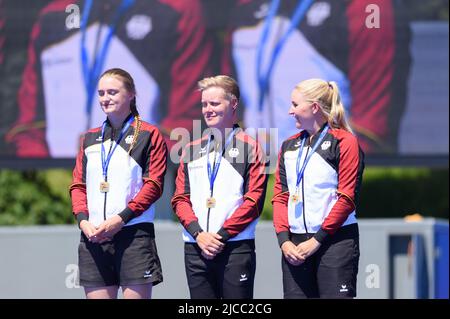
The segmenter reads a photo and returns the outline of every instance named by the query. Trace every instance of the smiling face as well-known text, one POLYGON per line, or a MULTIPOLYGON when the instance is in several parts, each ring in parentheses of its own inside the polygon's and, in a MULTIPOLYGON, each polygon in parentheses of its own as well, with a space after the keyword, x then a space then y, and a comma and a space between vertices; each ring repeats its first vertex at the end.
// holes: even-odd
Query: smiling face
POLYGON ((234 98, 231 99, 227 98, 226 94, 223 88, 215 86, 212 86, 202 91, 202 96, 201 100, 202 106, 202 113, 206 123, 210 128, 216 128, 222 130, 226 128, 231 128, 233 125, 235 120, 234 117, 235 110, 237 106, 237 100, 234 98))
POLYGON ((117 118, 125 118, 130 112, 130 103, 134 96, 134 93, 128 91, 120 77, 115 76, 105 75, 100 80, 98 86, 98 95, 100 104, 103 111, 109 118, 111 116, 117 118))
POLYGON ((314 102, 309 101, 297 90, 293 90, 291 97, 291 105, 289 110, 289 114, 295 118, 296 122, 296 127, 299 129, 304 129, 308 131, 313 130, 315 122, 318 116, 319 106, 314 102))

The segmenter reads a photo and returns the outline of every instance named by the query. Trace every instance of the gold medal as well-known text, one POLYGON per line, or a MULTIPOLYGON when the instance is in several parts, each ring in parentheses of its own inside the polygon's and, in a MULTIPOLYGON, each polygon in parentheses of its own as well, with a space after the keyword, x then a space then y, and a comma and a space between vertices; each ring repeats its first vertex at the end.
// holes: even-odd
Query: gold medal
POLYGON ((299 196, 296 194, 292 194, 291 196, 291 200, 294 205, 295 205, 297 204, 299 200, 299 196))
POLYGON ((208 199, 207 197, 206 203, 206 207, 209 208, 214 208, 216 206, 216 202, 215 198, 211 197, 209 197, 208 199))
POLYGON ((103 193, 107 193, 109 190, 109 183, 105 181, 104 181, 100 183, 100 192, 103 193))

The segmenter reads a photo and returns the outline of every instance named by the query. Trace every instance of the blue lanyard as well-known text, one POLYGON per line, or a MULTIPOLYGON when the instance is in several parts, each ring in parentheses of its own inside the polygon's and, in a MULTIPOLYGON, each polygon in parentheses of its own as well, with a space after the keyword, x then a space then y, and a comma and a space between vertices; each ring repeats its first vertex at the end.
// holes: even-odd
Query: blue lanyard
POLYGON ((90 117, 95 90, 100 74, 103 68, 107 52, 121 16, 133 4, 135 0, 123 0, 116 12, 112 22, 109 27, 106 37, 98 53, 94 58, 92 63, 89 63, 89 59, 85 43, 86 41, 86 31, 90 12, 93 4, 93 0, 86 0, 84 9, 83 10, 81 25, 81 52, 82 72, 84 77, 85 89, 87 94, 86 105, 86 111, 89 119, 88 122, 87 127, 91 126, 90 121, 90 117))
MULTIPOLYGON (((109 151, 107 156, 105 156, 104 139, 105 129, 107 121, 106 120, 103 122, 102 129, 102 134, 101 153, 102 167, 104 180, 106 181, 108 167, 111 159, 112 155, 119 144, 124 135, 127 131, 132 123, 135 117, 131 116, 125 125, 122 129, 118 139, 113 148, 109 151)), ((113 139, 111 137, 111 143, 113 143, 113 139)))
POLYGON ((304 145, 306 141, 308 137, 307 133, 306 135, 302 140, 299 151, 296 164, 297 179, 296 183, 296 187, 297 189, 303 177, 304 172, 307 164, 313 154, 325 136, 328 131, 328 124, 326 124, 326 126, 321 133, 318 139, 312 148, 310 153, 306 158, 303 163, 303 164, 300 170, 299 167, 304 145))
MULTIPOLYGON (((214 155, 214 166, 212 169, 209 159, 209 153, 211 138, 211 134, 208 139, 207 148, 207 156, 206 154, 207 162, 207 169, 208 177, 210 184, 210 189, 212 194, 215 179, 216 179, 220 164, 222 158, 222 154, 219 155, 217 161, 216 160, 215 152, 214 155)), ((230 134, 227 139, 223 150, 226 150, 234 135, 237 130, 237 128, 235 128, 230 134)))
POLYGON ((271 55, 269 65, 265 73, 263 75, 262 66, 262 58, 265 46, 268 41, 269 31, 274 18, 278 10, 281 0, 272 0, 272 2, 267 15, 261 37, 258 45, 256 65, 256 73, 259 89, 259 98, 258 103, 259 111, 262 111, 265 95, 267 94, 269 86, 269 81, 274 67, 278 57, 285 43, 291 34, 303 18, 313 1, 314 0, 300 0, 295 9, 288 28, 276 45, 271 55))

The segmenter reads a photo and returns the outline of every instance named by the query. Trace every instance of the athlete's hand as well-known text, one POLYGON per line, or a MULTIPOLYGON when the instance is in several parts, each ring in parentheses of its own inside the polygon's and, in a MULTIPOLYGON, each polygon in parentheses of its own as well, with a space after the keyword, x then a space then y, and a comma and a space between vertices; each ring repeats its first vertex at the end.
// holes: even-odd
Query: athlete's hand
POLYGON ((120 231, 125 224, 121 217, 118 215, 114 215, 103 222, 97 229, 94 233, 93 235, 97 237, 98 239, 97 243, 102 243, 111 240, 114 236, 114 235, 120 231))
POLYGON ((305 259, 311 256, 312 255, 320 248, 321 244, 314 238, 310 238, 310 239, 299 244, 298 244, 296 248, 298 253, 302 255, 305 259))
POLYGON ((205 258, 209 260, 213 259, 216 255, 222 251, 225 245, 225 244, 220 241, 222 237, 216 233, 202 232, 197 235, 196 239, 197 243, 201 249, 202 250, 202 254, 205 258))
POLYGON ((305 261, 305 257, 300 253, 299 253, 295 244, 291 241, 287 241, 282 244, 281 248, 284 256, 287 261, 291 264, 295 266, 297 266, 301 264, 305 261))
POLYGON ((93 241, 97 239, 93 237, 96 231, 96 227, 91 223, 87 220, 82 220, 79 226, 82 231, 89 241, 93 241))

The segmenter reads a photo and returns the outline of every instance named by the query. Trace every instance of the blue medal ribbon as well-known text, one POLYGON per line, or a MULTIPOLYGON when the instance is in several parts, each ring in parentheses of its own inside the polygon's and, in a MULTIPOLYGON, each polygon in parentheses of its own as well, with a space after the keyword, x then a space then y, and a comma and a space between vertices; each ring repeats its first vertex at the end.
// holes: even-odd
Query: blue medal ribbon
POLYGON ((81 26, 81 53, 82 71, 84 78, 85 88, 87 96, 86 101, 86 111, 88 118, 87 129, 91 126, 91 120, 92 104, 98 79, 103 68, 107 52, 121 16, 134 4, 135 0, 123 0, 116 12, 112 22, 109 27, 106 37, 98 53, 94 58, 92 63, 90 64, 85 42, 86 42, 86 31, 90 12, 93 4, 93 0, 86 0, 82 15, 81 26))
POLYGON ((270 6, 268 14, 266 18, 261 37, 258 46, 256 64, 256 70, 259 89, 259 97, 258 104, 260 113, 262 110, 265 96, 268 92, 270 78, 274 67, 284 45, 291 34, 303 18, 313 1, 314 0, 300 0, 295 9, 288 28, 277 43, 271 55, 269 65, 264 75, 262 69, 262 62, 265 45, 267 44, 270 29, 274 18, 278 10, 281 0, 273 0, 270 6))
MULTIPOLYGON (((214 154, 214 167, 212 168, 209 160, 209 156, 210 144, 212 135, 210 135, 208 139, 207 148, 207 156, 206 154, 207 162, 207 169, 208 177, 210 184, 210 190, 212 195, 213 190, 214 182, 217 176, 217 175, 219 169, 222 156, 220 153, 216 162, 216 154, 214 154)), ((223 150, 226 150, 234 135, 237 130, 237 128, 235 128, 230 134, 227 139, 223 150)))
POLYGON ((306 166, 311 157, 327 133, 329 128, 327 123, 326 125, 318 139, 312 148, 310 153, 309 154, 305 159, 301 168, 302 169, 299 168, 304 145, 308 137, 308 134, 305 134, 305 137, 303 138, 300 146, 298 155, 296 163, 296 170, 297 174, 296 187, 296 193, 298 189, 298 187, 303 177, 306 166))
POLYGON ((130 117, 123 128, 122 129, 120 134, 119 137, 116 143, 111 137, 111 143, 115 142, 114 147, 110 148, 107 157, 105 153, 104 143, 105 127, 106 129, 107 120, 104 121, 102 125, 102 131, 101 154, 102 166, 104 182, 105 181, 107 180, 107 173, 109 164, 112 156, 115 150, 120 143, 124 135, 127 131, 131 125, 135 117, 131 116, 130 117))

